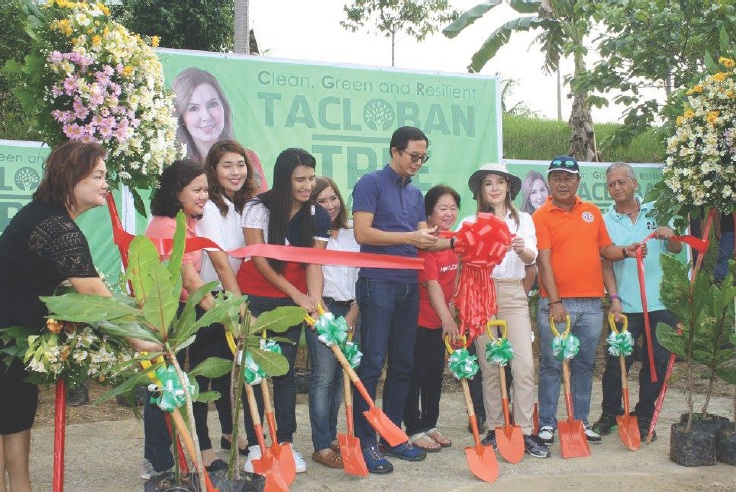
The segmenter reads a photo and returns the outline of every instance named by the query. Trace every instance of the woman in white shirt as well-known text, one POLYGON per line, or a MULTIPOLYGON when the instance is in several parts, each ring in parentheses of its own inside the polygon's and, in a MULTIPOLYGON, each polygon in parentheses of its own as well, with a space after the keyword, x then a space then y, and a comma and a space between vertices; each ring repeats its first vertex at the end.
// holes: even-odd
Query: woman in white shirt
MULTIPOLYGON (((196 235, 210 239, 226 251, 243 247, 245 243, 240 224, 242 211, 246 202, 254 196, 256 189, 252 168, 245 149, 234 140, 222 140, 212 145, 204 163, 209 185, 209 199, 205 205, 203 217, 196 224, 196 235)), ((243 260, 231 257, 223 251, 215 250, 207 250, 207 254, 202 256, 200 275, 203 282, 219 281, 215 291, 226 290, 239 297, 241 293, 235 276, 243 260)), ((230 374, 210 380, 212 389, 221 393, 222 397, 214 402, 222 429, 220 444, 222 449, 231 449, 233 422, 230 395, 230 374)), ((226 342, 224 329, 221 324, 207 328, 206 355, 231 359, 233 356, 226 342)), ((206 433, 206 417, 202 431, 205 435, 200 435, 200 443, 210 443, 209 437, 206 433)), ((207 404, 195 404, 195 414, 202 411, 206 416, 207 404)), ((243 455, 246 448, 245 439, 240 438, 239 449, 243 455)), ((202 444, 203 451, 212 447, 206 447, 202 444)))
MULTIPOLYGON (((314 451, 312 456, 313 460, 326 466, 336 468, 342 467, 337 440, 337 416, 343 396, 343 379, 340 365, 329 348, 318 340, 318 334, 310 329, 305 331, 312 367, 312 372, 309 390, 309 411, 314 451)), ((326 246, 327 250, 359 252, 360 247, 355 240, 352 225, 347 218, 347 208, 336 184, 330 178, 318 177, 311 198, 329 213, 331 224, 331 232, 326 246)), ((355 329, 359 312, 355 297, 355 286, 359 268, 336 265, 324 265, 323 269, 324 279, 323 299, 328 310, 337 317, 344 316, 348 325, 355 329)))
MULTIPOLYGON (((494 268, 492 276, 495 285, 498 311, 496 317, 508 323, 508 339, 513 347, 514 355, 511 367, 513 378, 513 421, 522 428, 526 453, 541 458, 549 457, 550 452, 537 436, 533 434, 534 378, 534 362, 532 352, 532 331, 527 296, 523 286, 526 266, 534 263, 537 256, 536 237, 534 225, 530 215, 517 210, 512 202, 521 189, 521 179, 509 173, 504 163, 484 165, 469 178, 468 185, 477 203, 477 212, 490 213, 505 221, 512 235, 512 243, 501 263, 494 268)), ((488 434, 483 440, 484 445, 496 446, 495 428, 504 426, 504 420, 501 398, 499 368, 485 360, 485 345, 490 341, 488 334, 476 338, 475 344, 482 373, 483 396, 488 434)), ((476 220, 472 217, 464 220, 476 220)))

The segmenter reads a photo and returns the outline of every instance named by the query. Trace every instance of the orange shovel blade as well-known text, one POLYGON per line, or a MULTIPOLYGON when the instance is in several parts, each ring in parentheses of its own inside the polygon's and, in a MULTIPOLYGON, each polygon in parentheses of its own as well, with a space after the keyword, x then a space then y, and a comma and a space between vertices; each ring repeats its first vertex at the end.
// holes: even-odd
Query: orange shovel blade
POLYGON ((481 480, 491 483, 497 479, 499 472, 498 465, 494 451, 491 446, 484 446, 471 446, 465 448, 466 457, 471 473, 481 480))
POLYGON ((638 423, 636 416, 627 415, 621 415, 616 417, 618 432, 621 440, 626 447, 632 451, 636 451, 640 448, 641 440, 638 423))
POLYGON ((496 427, 495 432, 498 450, 503 458, 510 463, 514 464, 521 461, 525 452, 522 430, 520 426, 516 425, 507 425, 504 427, 496 427))
POLYGON ((382 410, 377 407, 373 406, 367 410, 363 412, 368 422, 381 436, 390 446, 397 446, 400 444, 408 441, 408 436, 388 418, 382 410))
POLYGON ((270 449, 276 461, 281 476, 287 485, 291 485, 295 479, 296 475, 296 468, 291 446, 289 443, 273 443, 270 449))
POLYGON ((369 473, 362 452, 359 439, 353 435, 338 433, 338 440, 343 463, 344 470, 346 474, 357 476, 368 476, 369 473))
POLYGON ((564 458, 573 458, 590 456, 590 451, 586 436, 585 436, 583 423, 579 420, 568 420, 562 421, 558 421, 558 427, 561 456, 564 458))
POLYGON ((259 459, 252 460, 254 472, 261 475, 265 478, 264 492, 288 492, 289 489, 287 483, 281 475, 277 460, 268 451, 259 459))

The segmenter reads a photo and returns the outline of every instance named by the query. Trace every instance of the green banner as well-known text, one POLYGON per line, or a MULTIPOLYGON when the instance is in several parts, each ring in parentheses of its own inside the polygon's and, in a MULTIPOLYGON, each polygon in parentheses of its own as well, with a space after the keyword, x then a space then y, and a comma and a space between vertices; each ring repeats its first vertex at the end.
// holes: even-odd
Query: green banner
POLYGON ((213 76, 221 87, 225 106, 231 109, 234 136, 245 146, 255 151, 260 158, 266 178, 270 183, 275 156, 288 147, 302 147, 317 157, 317 173, 333 178, 350 205, 352 187, 361 175, 379 168, 389 161, 389 142, 394 129, 407 125, 420 127, 429 138, 431 158, 420 170, 413 182, 425 193, 434 184, 445 183, 462 191, 464 177, 482 163, 496 161, 501 157, 501 118, 499 82, 496 78, 475 74, 456 74, 279 61, 267 58, 162 49, 158 51, 165 68, 166 79, 175 89, 179 104, 187 104, 182 99, 208 75, 213 76), (191 67, 208 72, 196 73, 191 67))

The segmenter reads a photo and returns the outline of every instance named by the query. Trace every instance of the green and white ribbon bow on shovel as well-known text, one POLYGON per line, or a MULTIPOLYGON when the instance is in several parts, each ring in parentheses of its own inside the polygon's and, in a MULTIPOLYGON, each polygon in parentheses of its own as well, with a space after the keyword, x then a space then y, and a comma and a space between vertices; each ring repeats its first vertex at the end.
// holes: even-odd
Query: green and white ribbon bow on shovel
MULTIPOLYGON (((177 373, 176 368, 173 365, 161 366, 154 371, 159 384, 150 384, 148 389, 159 394, 151 398, 151 403, 155 403, 162 411, 171 412, 185 404, 186 400, 185 392, 177 373)), ((183 372, 183 378, 191 396, 195 398, 198 392, 196 386, 190 383, 187 375, 183 372)))
POLYGON ((273 353, 282 354, 282 349, 280 345, 275 341, 271 339, 260 339, 260 348, 261 350, 273 353))
POLYGON ((348 361, 350 365, 355 370, 360 364, 362 356, 363 355, 356 344, 351 341, 346 341, 344 345, 340 347, 343 354, 348 361))
POLYGON ((247 351, 245 359, 244 380, 247 384, 251 385, 255 385, 260 384, 267 375, 253 359, 249 351, 248 353, 247 351))
POLYGON ((607 338, 607 341, 609 345, 608 351, 612 356, 617 357, 622 356, 627 357, 633 353, 633 349, 634 341, 633 337, 628 330, 628 320, 625 316, 621 315, 623 319, 623 328, 619 331, 616 327, 615 319, 613 315, 609 315, 609 323, 611 328, 611 332, 607 338))
POLYGON ((570 332, 570 319, 568 314, 566 321, 566 330, 561 335, 557 330, 554 321, 550 315, 550 326, 552 331, 555 336, 552 341, 552 348, 553 356, 560 361, 567 359, 571 359, 578 354, 580 347, 580 342, 579 338, 570 332))
POLYGON ((467 349, 461 348, 453 351, 448 360, 448 366, 454 377, 459 380, 464 378, 469 379, 473 377, 478 372, 479 366, 476 355, 470 355, 467 349))
POLYGON ((329 347, 335 344, 341 347, 347 341, 349 328, 343 316, 336 319, 332 313, 326 312, 318 317, 316 321, 314 327, 319 336, 317 338, 329 347))
POLYGON ((486 348, 485 355, 488 362, 495 365, 504 366, 508 365, 509 361, 513 359, 514 355, 512 346, 510 342, 507 338, 498 338, 486 344, 486 348))

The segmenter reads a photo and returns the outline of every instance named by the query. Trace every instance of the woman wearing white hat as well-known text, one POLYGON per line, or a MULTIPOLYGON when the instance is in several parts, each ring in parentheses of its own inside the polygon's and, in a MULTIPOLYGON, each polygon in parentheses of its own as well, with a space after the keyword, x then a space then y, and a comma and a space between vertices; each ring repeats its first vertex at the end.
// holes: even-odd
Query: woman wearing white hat
MULTIPOLYGON (((532 332, 527 297, 522 284, 525 274, 525 266, 533 264, 537 256, 535 228, 530 215, 517 210, 512 202, 521 189, 521 179, 509 173, 504 163, 493 163, 484 165, 472 174, 468 181, 468 185, 476 201, 478 213, 491 213, 506 222, 513 237, 511 245, 501 263, 495 267, 492 273, 497 295, 497 318, 506 321, 508 326, 508 338, 513 347, 514 355, 511 367, 513 378, 513 421, 522 428, 526 453, 534 457, 545 458, 550 455, 549 450, 533 432, 534 376, 534 363, 532 351, 532 332)), ((484 355, 486 345, 489 341, 488 334, 476 338, 475 344, 482 373, 483 396, 488 434, 483 440, 483 444, 496 447, 495 428, 504 426, 498 367, 487 362, 484 355)), ((464 221, 475 221, 474 215, 464 221)))

